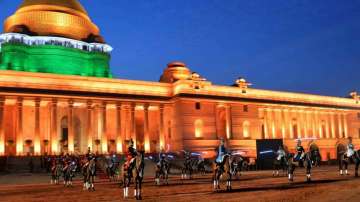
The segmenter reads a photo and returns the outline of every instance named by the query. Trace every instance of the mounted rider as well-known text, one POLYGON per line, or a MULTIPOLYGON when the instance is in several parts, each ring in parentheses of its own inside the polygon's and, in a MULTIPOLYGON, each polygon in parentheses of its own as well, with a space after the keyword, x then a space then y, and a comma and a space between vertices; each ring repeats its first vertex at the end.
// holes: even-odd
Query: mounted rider
POLYGON ((217 158, 215 160, 216 166, 220 168, 221 169, 223 169, 223 164, 224 158, 227 153, 227 150, 225 146, 225 142, 223 138, 220 139, 220 144, 217 151, 217 158))
POLYGON ((296 153, 294 157, 294 162, 303 162, 305 155, 305 150, 301 144, 301 140, 299 139, 297 140, 296 153))
POLYGON ((346 149, 345 158, 347 158, 351 160, 353 159, 355 152, 355 147, 352 142, 352 137, 348 137, 348 143, 346 149))
POLYGON ((137 155, 137 152, 135 148, 134 147, 134 143, 133 139, 130 139, 129 144, 127 155, 127 160, 124 165, 125 170, 126 170, 132 167, 133 165, 134 160, 137 155))
POLYGON ((282 145, 280 145, 279 148, 276 153, 276 158, 277 160, 282 162, 285 158, 286 154, 286 153, 282 145))
POLYGON ((157 166, 162 170, 164 165, 168 163, 166 158, 167 156, 165 152, 164 148, 161 148, 159 154, 159 163, 158 161, 157 166))

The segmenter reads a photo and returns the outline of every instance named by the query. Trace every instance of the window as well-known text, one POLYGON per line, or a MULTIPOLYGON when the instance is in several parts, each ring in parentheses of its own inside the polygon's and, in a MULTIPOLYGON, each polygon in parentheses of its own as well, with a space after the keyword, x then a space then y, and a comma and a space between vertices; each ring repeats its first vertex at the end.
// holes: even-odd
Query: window
POLYGON ((200 110, 201 109, 201 105, 200 102, 196 102, 195 105, 196 110, 200 110))
POLYGON ((249 129, 250 131, 250 125, 249 121, 244 121, 243 124, 243 136, 244 138, 248 138, 250 137, 249 133, 250 133, 249 129))
POLYGON ((201 119, 197 119, 194 124, 195 128, 195 137, 198 138, 202 138, 203 136, 202 132, 204 131, 202 131, 203 127, 203 121, 201 119))
POLYGON ((246 112, 248 112, 248 105, 244 105, 243 107, 243 111, 246 112))

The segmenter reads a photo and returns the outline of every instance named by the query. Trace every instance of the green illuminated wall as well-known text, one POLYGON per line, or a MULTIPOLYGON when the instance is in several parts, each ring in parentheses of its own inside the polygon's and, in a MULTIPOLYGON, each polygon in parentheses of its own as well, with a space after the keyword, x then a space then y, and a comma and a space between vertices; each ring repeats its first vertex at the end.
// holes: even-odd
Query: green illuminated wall
POLYGON ((32 46, 14 43, 7 43, 2 45, 0 52, 0 70, 10 70, 23 71, 36 72, 60 74, 102 77, 111 77, 109 70, 110 55, 99 52, 89 52, 76 49, 52 45, 40 45, 32 46))

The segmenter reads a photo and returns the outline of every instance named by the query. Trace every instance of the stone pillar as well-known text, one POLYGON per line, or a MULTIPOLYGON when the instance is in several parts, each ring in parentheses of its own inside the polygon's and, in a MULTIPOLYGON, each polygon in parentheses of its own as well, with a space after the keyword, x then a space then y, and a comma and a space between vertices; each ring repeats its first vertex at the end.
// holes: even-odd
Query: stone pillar
POLYGON ((5 155, 5 143, 4 126, 4 110, 5 102, 5 98, 1 96, 0 99, 0 156, 5 155))
POLYGON ((310 118, 312 130, 312 138, 316 138, 317 129, 316 126, 316 121, 315 112, 313 111, 312 110, 310 114, 311 120, 310 118))
POLYGON ((108 153, 108 143, 106 131, 107 131, 106 126, 107 120, 106 116, 107 116, 106 110, 107 112, 107 103, 105 102, 104 101, 101 105, 101 118, 102 122, 101 126, 101 133, 100 138, 101 136, 101 145, 102 153, 104 154, 108 153))
POLYGON ((331 137, 335 139, 336 138, 335 123, 334 112, 332 112, 330 113, 330 117, 331 121, 330 119, 331 127, 331 137))
POLYGON ((53 155, 57 154, 58 152, 58 140, 57 123, 57 99, 53 98, 51 102, 51 117, 50 115, 51 123, 51 151, 53 155))
POLYGON ((330 113, 328 112, 325 113, 326 129, 326 137, 327 139, 331 138, 331 122, 330 113))
POLYGON ((304 134, 305 138, 309 138, 310 134, 309 136, 309 129, 311 128, 310 124, 309 115, 309 111, 304 111, 304 127, 305 125, 304 130, 304 134))
POLYGON ((23 145, 24 145, 22 129, 22 117, 23 103, 23 99, 22 97, 18 97, 17 102, 17 120, 16 124, 17 128, 16 143, 16 151, 17 155, 22 155, 23 153, 23 145))
POLYGON ((87 146, 92 152, 93 150, 93 133, 92 118, 92 114, 93 108, 92 104, 93 104, 91 100, 87 101, 87 134, 86 132, 87 140, 87 146))
POLYGON ((281 109, 280 112, 280 122, 281 128, 282 138, 285 139, 286 137, 286 113, 285 109, 281 109))
POLYGON ((348 138, 348 132, 347 117, 345 113, 343 115, 343 126, 345 138, 348 138))
POLYGON ((73 118, 73 112, 74 102, 73 100, 69 100, 68 103, 68 151, 69 153, 73 153, 74 151, 74 135, 73 118))
POLYGON ((40 155, 41 153, 41 149, 40 126, 40 105, 41 101, 40 98, 36 98, 35 101, 35 130, 34 145, 34 149, 35 155, 40 155))
POLYGON ((122 153, 123 151, 123 144, 122 127, 121 110, 122 106, 120 102, 119 102, 117 103, 116 104, 116 149, 117 153, 122 153))
POLYGON ((263 108, 264 120, 263 118, 264 129, 264 133, 265 139, 269 139, 268 128, 268 115, 267 115, 268 113, 266 107, 264 110, 263 108))
POLYGON ((318 134, 318 138, 321 138, 319 139, 323 138, 323 132, 322 128, 321 115, 322 112, 318 111, 316 117, 317 115, 317 122, 318 134))
POLYGON ((163 149, 165 149, 165 142, 164 125, 164 106, 162 105, 159 106, 159 112, 160 114, 159 119, 160 117, 159 124, 159 128, 160 126, 159 130, 160 134, 159 133, 160 143, 160 150, 163 149))
POLYGON ((130 113, 131 118, 130 116, 131 122, 131 138, 132 138, 134 142, 134 146, 136 149, 137 145, 137 142, 136 127, 135 110, 136 104, 132 102, 130 111, 131 115, 130 113))
POLYGON ((275 139, 276 139, 276 123, 275 125, 276 119, 276 112, 274 108, 270 113, 271 114, 270 118, 271 116, 270 120, 271 118, 271 130, 272 138, 275 139))
POLYGON ((344 138, 343 133, 343 128, 342 123, 341 114, 340 111, 337 115, 338 119, 338 126, 339 134, 339 138, 344 138))
POLYGON ((294 139, 293 123, 292 112, 292 110, 289 110, 288 113, 288 122, 289 130, 290 138, 293 139, 294 139))
POLYGON ((229 105, 227 105, 225 109, 226 111, 226 133, 227 139, 230 139, 228 140, 232 139, 232 128, 231 113, 231 106, 229 105))
POLYGON ((297 116, 297 127, 298 137, 296 138, 302 138, 302 127, 303 123, 302 122, 301 111, 298 110, 296 114, 297 116))
POLYGON ((146 104, 144 106, 144 146, 145 152, 150 152, 150 142, 149 125, 149 106, 150 105, 146 104))

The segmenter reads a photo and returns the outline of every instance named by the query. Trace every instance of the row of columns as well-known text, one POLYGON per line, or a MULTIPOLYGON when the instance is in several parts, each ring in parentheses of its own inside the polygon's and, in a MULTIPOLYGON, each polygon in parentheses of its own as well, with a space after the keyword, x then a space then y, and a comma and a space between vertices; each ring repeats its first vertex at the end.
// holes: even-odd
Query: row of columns
POLYGON ((348 133, 347 118, 345 113, 341 112, 305 111, 307 110, 278 109, 263 108, 260 113, 263 118, 264 130, 264 138, 268 139, 269 138, 292 138, 315 138, 313 137, 322 138, 348 138, 348 133), (339 134, 336 137, 336 132, 339 134))
MULTIPOLYGON (((50 111, 49 115, 50 121, 50 136, 48 140, 51 148, 51 153, 55 154, 59 153, 58 148, 59 144, 58 117, 58 107, 59 101, 54 97, 50 102, 50 111)), ((17 155, 21 155, 24 154, 23 121, 23 110, 24 100, 22 97, 18 97, 15 104, 16 118, 15 126, 16 136, 15 142, 17 155)), ((34 120, 35 124, 35 131, 33 139, 34 153, 37 155, 41 154, 40 118, 40 110, 41 98, 34 98, 35 114, 34 120)), ((121 116, 123 104, 119 102, 115 102, 116 110, 115 116, 116 132, 115 144, 117 152, 123 152, 122 146, 126 138, 122 132, 122 123, 121 116)), ((74 100, 70 99, 67 101, 68 139, 68 150, 71 154, 75 150, 74 143, 74 100)), ((94 117, 92 115, 94 108, 94 103, 90 100, 86 102, 86 111, 87 121, 85 129, 86 137, 82 139, 85 140, 88 147, 93 148, 93 139, 94 127, 92 123, 94 117)), ((108 139, 106 133, 106 124, 107 102, 102 102, 100 105, 100 121, 97 122, 101 128, 99 136, 101 141, 101 148, 103 152, 107 152, 108 148, 108 139)), ((147 103, 143 105, 144 111, 144 148, 146 152, 150 152, 150 142, 149 119, 149 110, 150 104, 147 103)), ((5 155, 5 147, 4 120, 5 97, 0 97, 0 155, 5 155)), ((164 104, 159 105, 159 140, 161 148, 165 148, 164 121, 164 104)), ((136 146, 137 141, 135 113, 136 103, 130 103, 130 135, 136 146)))

